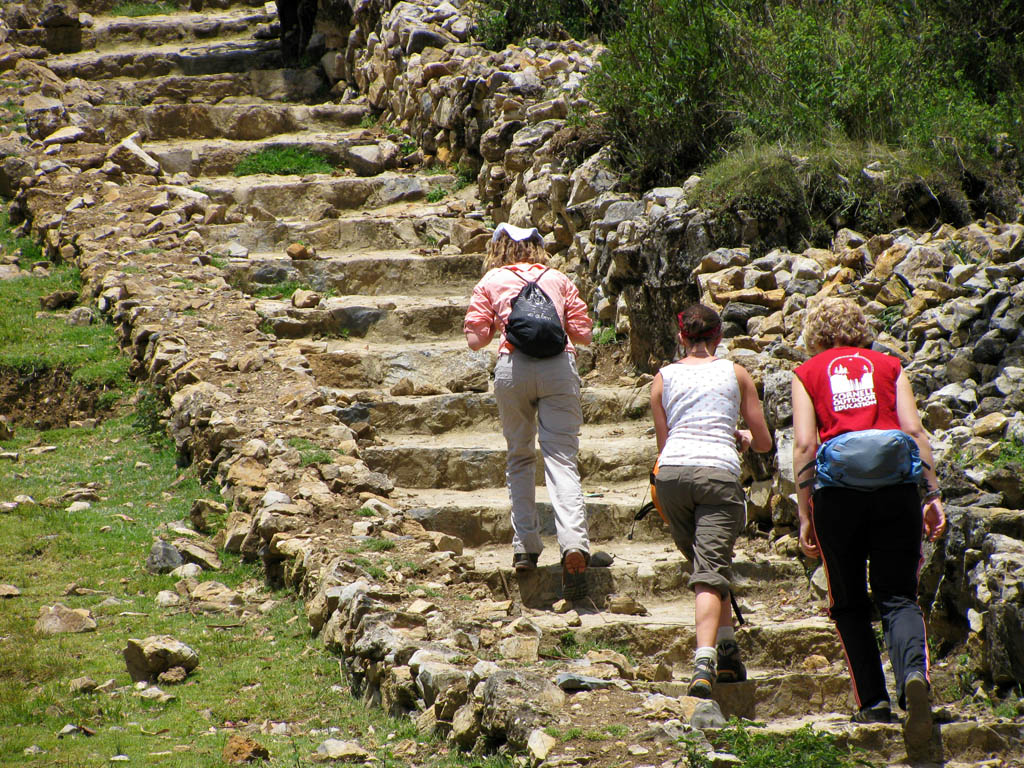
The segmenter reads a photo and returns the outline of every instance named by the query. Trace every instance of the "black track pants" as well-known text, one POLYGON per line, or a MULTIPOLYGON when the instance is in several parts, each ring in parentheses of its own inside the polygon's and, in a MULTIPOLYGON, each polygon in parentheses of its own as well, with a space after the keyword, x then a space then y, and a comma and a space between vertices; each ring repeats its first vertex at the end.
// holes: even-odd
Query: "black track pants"
POLYGON ((812 518, 827 575, 830 595, 830 615, 836 625, 846 655, 858 707, 870 706, 888 699, 878 646, 871 624, 871 606, 867 588, 869 580, 873 599, 881 616, 884 635, 897 686, 897 700, 904 705, 903 686, 907 674, 916 670, 927 674, 927 650, 924 619, 917 601, 918 575, 921 563, 923 522, 920 497, 915 485, 898 485, 867 492, 838 488, 822 488, 814 493, 812 518))

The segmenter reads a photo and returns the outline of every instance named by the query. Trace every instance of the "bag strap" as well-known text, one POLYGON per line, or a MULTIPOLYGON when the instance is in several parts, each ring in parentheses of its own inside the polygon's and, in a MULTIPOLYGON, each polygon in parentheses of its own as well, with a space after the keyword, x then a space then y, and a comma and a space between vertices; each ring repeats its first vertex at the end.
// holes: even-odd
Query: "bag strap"
POLYGON ((529 280, 518 271, 512 268, 512 266, 503 267, 528 284, 538 284, 540 279, 552 268, 550 267, 546 267, 535 280, 529 280))

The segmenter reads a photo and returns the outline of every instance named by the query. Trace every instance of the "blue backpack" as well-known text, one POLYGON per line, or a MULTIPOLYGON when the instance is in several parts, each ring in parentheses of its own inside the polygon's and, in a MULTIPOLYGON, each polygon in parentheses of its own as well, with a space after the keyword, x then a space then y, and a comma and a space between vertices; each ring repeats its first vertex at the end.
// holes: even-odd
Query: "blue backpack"
POLYGON ((813 483, 815 489, 823 487, 839 487, 867 491, 900 484, 921 482, 925 463, 921 460, 916 442, 903 431, 870 429, 845 433, 828 440, 818 448, 815 459, 801 470, 801 474, 813 465, 816 477, 801 483, 801 488, 813 483))

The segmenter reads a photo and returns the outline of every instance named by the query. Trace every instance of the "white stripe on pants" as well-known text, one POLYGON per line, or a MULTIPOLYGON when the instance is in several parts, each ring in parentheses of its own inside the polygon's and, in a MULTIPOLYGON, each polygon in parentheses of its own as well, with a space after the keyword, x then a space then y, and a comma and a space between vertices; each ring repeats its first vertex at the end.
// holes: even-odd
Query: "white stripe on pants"
POLYGON ((585 508, 577 462, 580 429, 583 420, 580 399, 580 382, 573 355, 566 351, 552 358, 539 359, 514 351, 500 356, 495 368, 495 394, 507 447, 507 481, 510 497, 514 552, 540 553, 543 548, 535 499, 535 482, 536 440, 538 436, 544 462, 545 480, 554 513, 560 554, 572 548, 588 554, 589 546, 585 508))

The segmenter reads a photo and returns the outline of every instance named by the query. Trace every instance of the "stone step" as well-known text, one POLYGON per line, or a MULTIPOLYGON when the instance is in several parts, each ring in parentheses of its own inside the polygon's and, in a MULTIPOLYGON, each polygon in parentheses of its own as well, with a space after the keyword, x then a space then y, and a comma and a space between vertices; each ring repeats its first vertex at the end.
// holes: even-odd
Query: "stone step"
MULTIPOLYGON (((258 25, 276 20, 276 14, 269 14, 261 10, 240 9, 233 11, 206 13, 180 13, 139 17, 94 17, 92 26, 82 28, 82 46, 84 50, 97 50, 114 46, 137 47, 141 45, 162 45, 170 43, 192 43, 203 40, 220 39, 250 35, 258 25)), ((9 42, 25 45, 46 46, 46 30, 40 26, 24 30, 12 30, 9 42)))
MULTIPOLYGON (((393 444, 367 446, 361 450, 362 458, 372 469, 388 474, 397 486, 409 488, 449 488, 464 490, 503 486, 505 482, 506 452, 503 436, 497 432, 487 434, 470 432, 427 436, 409 435, 393 444)), ((640 428, 585 424, 581 431, 578 463, 581 477, 592 483, 612 483, 647 477, 657 456, 657 450, 653 436, 643 435, 640 428)), ((537 473, 538 483, 543 481, 543 465, 538 450, 537 473)))
POLYGON ((274 334, 280 338, 301 338, 316 335, 323 336, 364 338, 371 341, 421 340, 432 337, 449 337, 461 331, 469 300, 463 299, 378 295, 371 298, 364 296, 329 297, 322 299, 319 308, 301 309, 292 306, 290 301, 278 300, 262 300, 256 302, 256 311, 270 326, 274 334))
POLYGON ((396 292, 438 298, 459 296, 458 302, 467 303, 473 286, 481 273, 482 257, 478 254, 438 253, 417 254, 406 251, 353 252, 325 249, 317 252, 315 259, 293 260, 280 253, 250 253, 247 259, 233 259, 224 267, 225 277, 231 284, 251 291, 286 281, 301 282, 322 293, 333 293, 345 298, 376 296, 396 292))
MULTIPOLYGON (((144 141, 162 141, 172 139, 211 139, 218 138, 249 141, 310 130, 334 130, 356 126, 368 112, 366 106, 350 104, 289 105, 263 102, 248 98, 245 103, 211 104, 194 103, 176 104, 153 104, 146 106, 130 106, 111 104, 79 107, 79 112, 88 126, 103 133, 108 142, 116 141, 137 131, 144 141)), ((221 184, 219 188, 229 190, 239 187, 245 189, 252 186, 251 176, 248 184, 236 185, 221 184)))
MULTIPOLYGON (((314 174, 303 176, 278 176, 256 175, 241 177, 222 177, 198 180, 198 186, 217 203, 235 207, 236 212, 266 221, 278 218, 311 217, 315 219, 334 218, 342 211, 364 208, 382 208, 404 202, 421 201, 435 188, 452 184, 455 178, 447 174, 432 176, 386 172, 371 177, 337 176, 314 174)), ((445 210, 443 204, 422 213, 445 210)), ((378 248, 388 247, 382 244, 378 248)))
MULTIPOLYGON (((370 213, 352 213, 342 216, 321 218, 257 220, 251 214, 249 219, 227 224, 213 224, 197 228, 209 249, 216 251, 233 242, 253 251, 283 251, 292 243, 301 242, 314 247, 318 250, 341 249, 348 251, 413 250, 422 251, 425 255, 436 251, 436 243, 449 235, 452 218, 443 214, 444 206, 429 208, 419 206, 404 214, 370 213)), ((239 211, 233 211, 228 220, 234 216, 243 219, 239 211)))
POLYGON ((103 95, 103 103, 136 107, 148 105, 158 100, 165 104, 203 103, 214 104, 226 99, 279 101, 318 101, 323 92, 324 80, 319 66, 301 69, 276 68, 189 76, 172 74, 138 80, 119 77, 89 82, 90 88, 103 95))
MULTIPOLYGON (((406 509, 406 514, 420 522, 428 530, 439 531, 461 538, 467 546, 480 548, 489 545, 507 546, 512 539, 508 493, 505 488, 487 488, 471 491, 456 491, 448 489, 399 489, 394 495, 406 509)), ((646 484, 634 484, 598 490, 589 483, 584 483, 585 500, 589 535, 592 542, 613 542, 621 544, 630 529, 634 514, 646 499, 646 484)), ((542 532, 550 552, 556 552, 554 515, 546 488, 542 485, 536 489, 537 507, 542 532)), ((634 527, 634 541, 666 543, 669 533, 655 513, 634 527)), ((481 550, 481 562, 495 568, 507 565, 512 553, 499 550, 481 550)), ((552 553, 551 563, 558 559, 552 553)))
MULTIPOLYGON (((661 660, 674 669, 676 678, 688 681, 696 646, 693 592, 686 591, 669 600, 649 600, 644 603, 649 611, 647 615, 623 615, 588 608, 587 601, 577 601, 574 605, 579 621, 577 626, 569 626, 564 615, 524 608, 523 613, 543 631, 542 649, 556 649, 566 632, 571 632, 575 644, 628 649, 636 660, 661 660)), ((775 607, 761 604, 759 608, 745 611, 746 624, 736 630, 736 635, 745 665, 765 677, 787 673, 840 674, 848 687, 849 681, 842 645, 830 620, 820 614, 777 620, 775 607)), ((510 596, 517 598, 517 576, 507 580, 510 596)), ((740 602, 745 604, 748 599, 742 596, 740 602)), ((545 655, 558 656, 557 651, 545 655)))
POLYGON ((294 342, 297 352, 303 356, 319 386, 341 389, 373 389, 387 392, 404 379, 409 379, 425 393, 428 388, 434 394, 447 390, 459 392, 486 392, 496 358, 495 349, 486 349, 475 352, 469 350, 462 338, 423 343, 404 343, 376 342, 371 346, 359 339, 309 341, 304 339, 294 342))
POLYGON ((282 61, 279 40, 263 40, 238 39, 185 46, 171 45, 124 47, 108 51, 85 51, 46 59, 46 65, 63 79, 80 78, 84 80, 95 80, 114 77, 128 77, 141 79, 172 74, 193 75, 205 75, 227 72, 245 72, 256 69, 273 69, 282 66, 282 61))
MULTIPOLYGON (((364 402, 368 419, 378 430, 393 434, 437 434, 453 430, 480 427, 499 430, 497 406, 491 394, 470 392, 424 396, 383 397, 378 393, 352 392, 351 396, 364 402)), ((581 392, 584 421, 588 423, 607 423, 645 418, 649 409, 649 402, 646 397, 635 397, 636 389, 605 387, 584 387, 581 392)))
MULTIPOLYGON (((591 549, 606 551, 614 557, 611 567, 592 567, 586 571, 589 597, 596 608, 605 609, 610 595, 631 597, 650 610, 673 595, 692 605, 692 593, 687 581, 693 567, 667 536, 659 541, 625 541, 629 523, 620 519, 616 538, 591 549)), ((511 568, 512 550, 510 543, 467 551, 474 556, 476 572, 496 593, 500 593, 505 583, 518 582, 519 596, 524 606, 537 609, 549 607, 562 596, 561 571, 557 541, 547 538, 538 569, 522 574, 515 574, 511 568)), ((734 587, 741 603, 758 598, 770 584, 772 594, 782 587, 793 590, 807 590, 803 568, 796 560, 763 556, 747 557, 739 551, 733 561, 734 587)), ((669 610, 678 610, 678 604, 673 604, 669 610)))
POLYGON ((145 150, 158 161, 165 172, 170 174, 184 172, 194 177, 208 177, 232 174, 239 163, 249 155, 260 151, 282 149, 294 149, 318 154, 334 167, 346 167, 346 147, 350 143, 370 134, 359 128, 346 131, 318 132, 307 132, 277 135, 272 138, 249 141, 226 139, 179 139, 145 142, 145 150))

